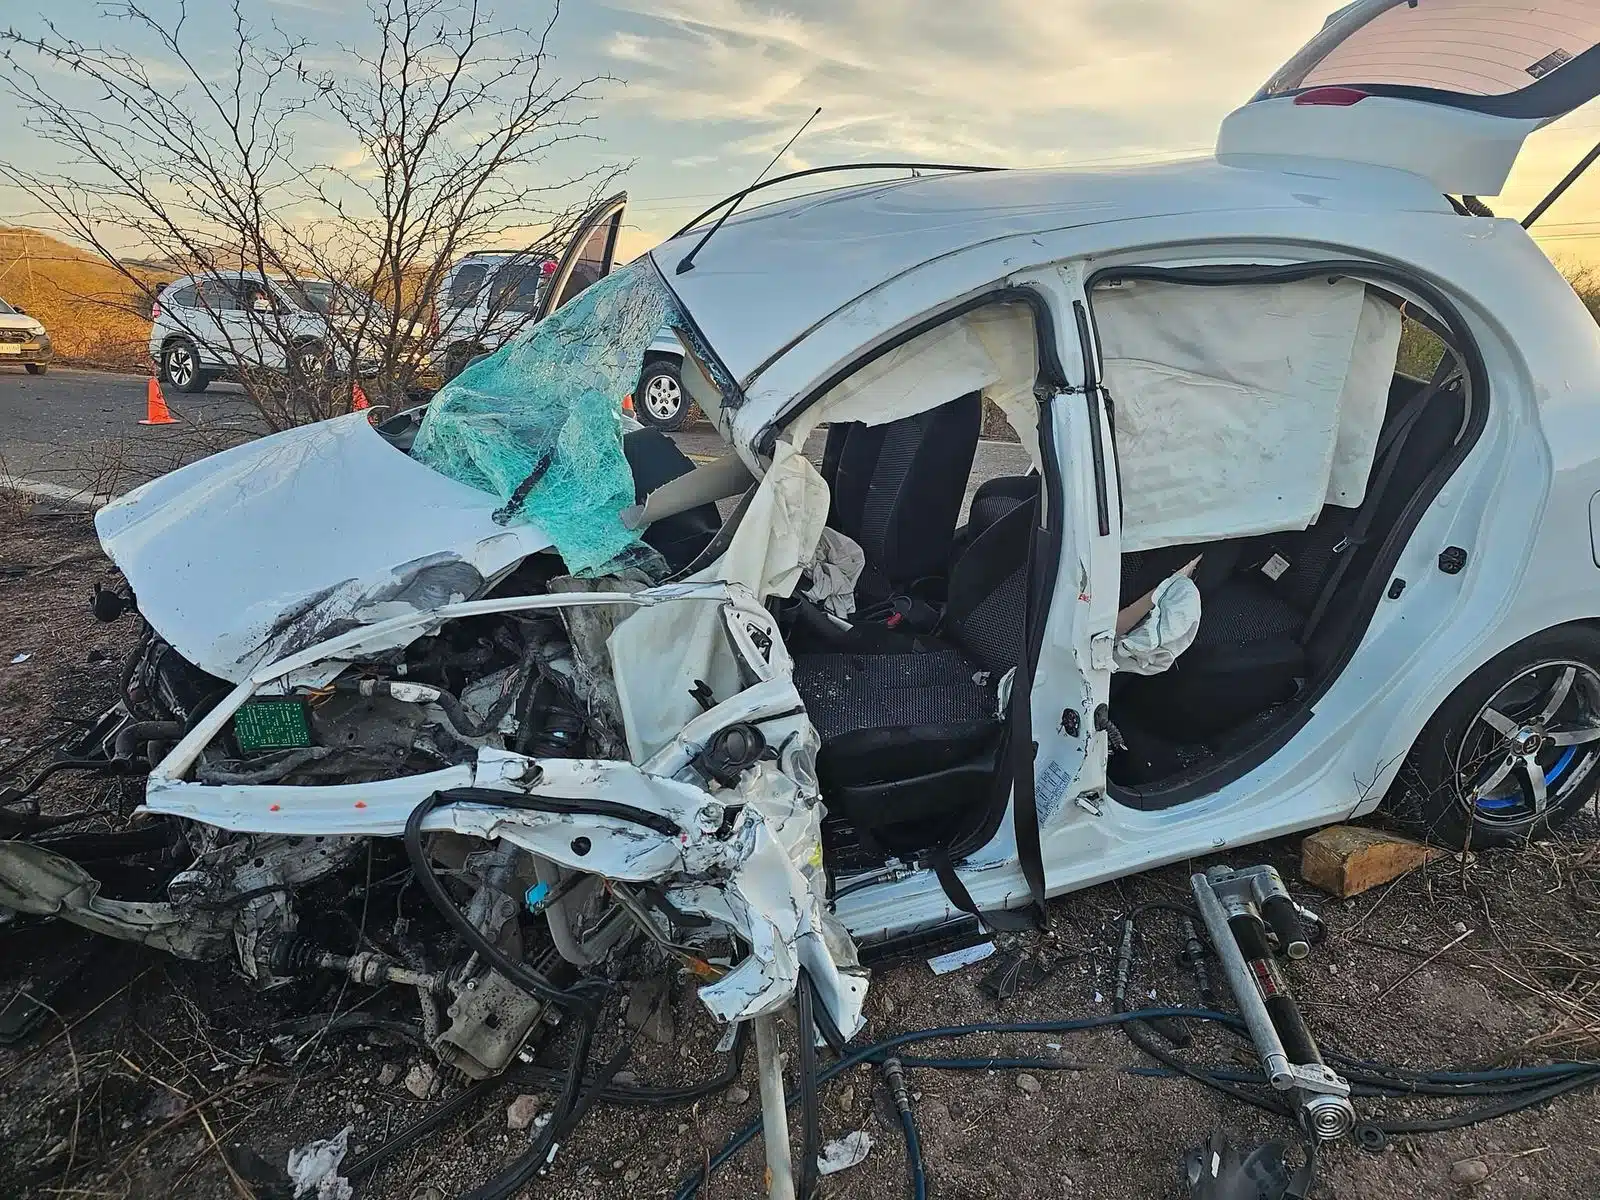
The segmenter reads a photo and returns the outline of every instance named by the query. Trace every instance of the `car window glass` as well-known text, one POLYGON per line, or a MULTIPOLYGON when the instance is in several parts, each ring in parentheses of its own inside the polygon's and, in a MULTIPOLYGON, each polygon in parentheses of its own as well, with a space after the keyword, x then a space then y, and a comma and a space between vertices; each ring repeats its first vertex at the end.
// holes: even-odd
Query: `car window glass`
POLYGON ((1334 14, 1325 30, 1267 84, 1266 95, 1324 86, 1385 86, 1429 89, 1465 97, 1499 97, 1518 92, 1553 74, 1600 41, 1600 14, 1589 0, 1543 0, 1535 6, 1523 0, 1431 0, 1426 4, 1368 2, 1334 14))
POLYGON ((497 311, 527 313, 536 311, 538 300, 548 268, 544 262, 524 262, 504 266, 494 275, 492 305, 497 311))
POLYGON ((8 315, 15 314, 15 309, 2 299, 0 299, 0 314, 4 314, 8 315))
POLYGON ((198 285, 190 284, 175 290, 168 298, 167 303, 174 307, 198 307, 198 285))
POLYGON ((467 307, 475 302, 483 284, 487 269, 484 264, 467 264, 458 268, 451 280, 449 291, 449 304, 453 307, 467 307))
POLYGON ((1428 327, 1408 314, 1402 312, 1401 337, 1396 369, 1400 373, 1419 380, 1430 379, 1442 359, 1446 349, 1444 341, 1428 327))
POLYGON ((604 272, 607 247, 611 236, 612 221, 608 219, 592 231, 586 239, 557 305, 565 304, 601 278, 604 272))

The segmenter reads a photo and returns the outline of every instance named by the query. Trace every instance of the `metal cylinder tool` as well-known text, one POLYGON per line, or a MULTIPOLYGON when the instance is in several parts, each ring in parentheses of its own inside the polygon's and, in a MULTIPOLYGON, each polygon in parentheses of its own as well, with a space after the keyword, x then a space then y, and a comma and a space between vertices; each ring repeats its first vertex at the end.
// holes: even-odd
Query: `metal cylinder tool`
POLYGON ((1260 866, 1239 871, 1220 866, 1191 876, 1191 889, 1226 978, 1273 1089, 1293 1093, 1305 1128, 1320 1140, 1344 1137, 1353 1129, 1356 1120, 1348 1083, 1325 1064, 1276 960, 1275 951, 1293 959, 1305 958, 1311 948, 1298 910, 1274 867, 1260 866))

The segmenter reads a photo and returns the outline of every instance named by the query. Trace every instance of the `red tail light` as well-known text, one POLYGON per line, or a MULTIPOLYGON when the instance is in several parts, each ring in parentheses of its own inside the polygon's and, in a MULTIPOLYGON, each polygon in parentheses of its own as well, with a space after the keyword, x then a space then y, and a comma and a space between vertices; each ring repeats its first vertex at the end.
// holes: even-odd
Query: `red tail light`
POLYGON ((431 305, 428 328, 430 337, 437 339, 440 335, 441 329, 439 317, 436 305, 431 305))
POLYGON ((1322 106, 1345 107, 1353 105, 1366 98, 1369 94, 1357 88, 1337 86, 1325 86, 1311 89, 1294 96, 1294 104, 1298 106, 1322 106))
POLYGON ((556 272, 558 265, 555 260, 545 260, 540 267, 541 276, 547 277, 552 275, 556 272))
POLYGON ((161 315, 161 308, 159 300, 153 300, 151 308, 151 320, 159 319, 161 315))

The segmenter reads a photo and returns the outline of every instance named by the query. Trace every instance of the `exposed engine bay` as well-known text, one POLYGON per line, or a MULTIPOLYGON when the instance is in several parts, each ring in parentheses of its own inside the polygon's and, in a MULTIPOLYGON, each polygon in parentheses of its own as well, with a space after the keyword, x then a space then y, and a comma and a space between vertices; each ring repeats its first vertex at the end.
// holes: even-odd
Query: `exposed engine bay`
MULTIPOLYGON (((701 980, 700 998, 720 1020, 739 1021, 782 1007, 806 970, 842 1029, 858 1028, 866 984, 848 937, 825 915, 814 734, 789 680, 787 655, 768 614, 741 588, 722 584, 649 586, 640 578, 568 579, 553 554, 530 557, 489 596, 357 627, 230 683, 197 668, 147 625, 121 674, 121 700, 60 761, 147 777, 145 802, 121 833, 50 837, 48 831, 0 845, 0 904, 196 959, 234 958, 246 979, 267 990, 328 973, 358 986, 398 989, 414 996, 416 1037, 445 1064, 477 1079, 503 1071, 539 1024, 630 975, 673 965, 701 980), (678 603, 717 606, 738 689, 720 696, 702 679, 692 689, 703 712, 669 745, 638 766, 630 758, 604 642, 618 619, 643 606, 678 603)), ((38 776, 5 794, 14 812, 44 780, 38 776)), ((103 607, 131 608, 135 601, 100 594, 103 607)))

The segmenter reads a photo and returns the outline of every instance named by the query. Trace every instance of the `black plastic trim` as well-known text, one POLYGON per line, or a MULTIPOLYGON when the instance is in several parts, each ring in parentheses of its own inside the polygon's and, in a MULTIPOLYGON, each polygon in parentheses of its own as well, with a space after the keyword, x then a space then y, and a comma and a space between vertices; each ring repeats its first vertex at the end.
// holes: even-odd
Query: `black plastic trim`
POLYGON ((1103 398, 1103 391, 1098 371, 1097 351, 1091 333, 1086 306, 1082 300, 1073 300, 1074 317, 1080 344, 1084 378, 1083 390, 1091 431, 1091 458, 1096 498, 1098 534, 1103 537, 1110 535, 1109 503, 1107 473, 1104 451, 1103 427, 1100 408, 1103 398))
POLYGON ((1481 351, 1456 306, 1434 286, 1399 266, 1362 260, 1331 260, 1286 266, 1157 268, 1153 267, 1108 268, 1090 275, 1084 286, 1092 307, 1093 289, 1105 281, 1141 279, 1204 286, 1294 282, 1319 276, 1388 282, 1425 300, 1444 318, 1453 348, 1463 361, 1468 377, 1470 409, 1467 422, 1450 454, 1438 464, 1404 510, 1382 546, 1361 585, 1355 619, 1345 645, 1327 667, 1323 676, 1270 733, 1242 752, 1223 759, 1203 775, 1171 789, 1131 789, 1108 785, 1107 796, 1123 806, 1143 811, 1165 810, 1213 794, 1218 788, 1260 766, 1287 743, 1312 719, 1315 704, 1341 675, 1360 644, 1382 598, 1399 557, 1415 529, 1442 488, 1474 448, 1486 425, 1491 392, 1481 351))

